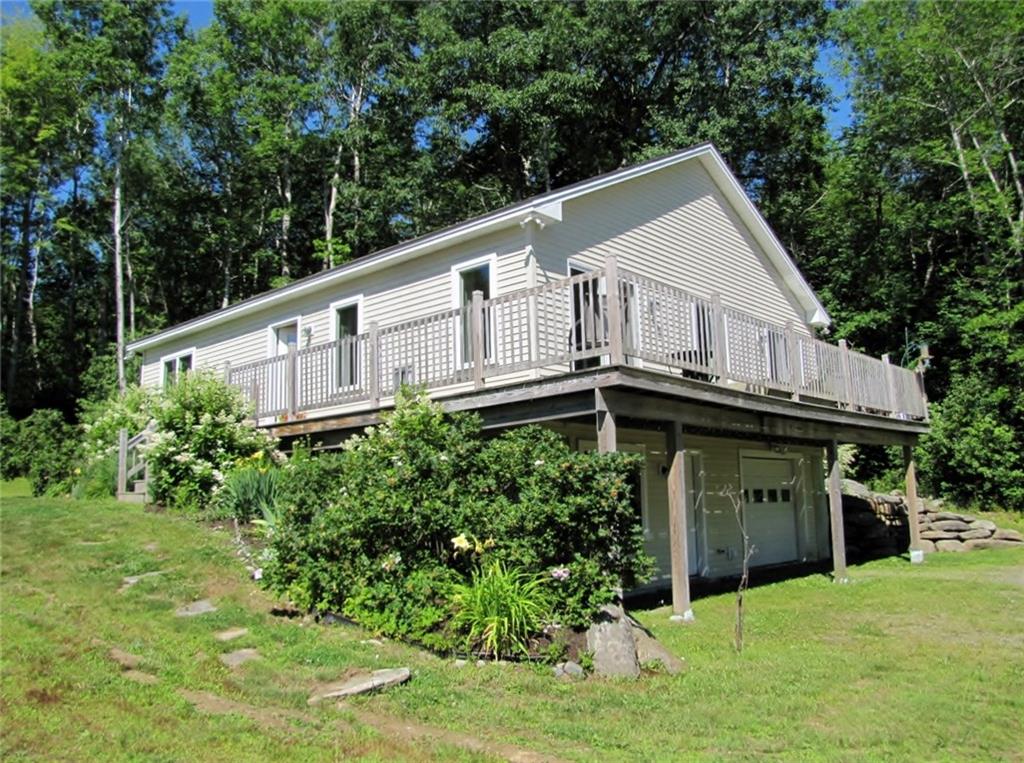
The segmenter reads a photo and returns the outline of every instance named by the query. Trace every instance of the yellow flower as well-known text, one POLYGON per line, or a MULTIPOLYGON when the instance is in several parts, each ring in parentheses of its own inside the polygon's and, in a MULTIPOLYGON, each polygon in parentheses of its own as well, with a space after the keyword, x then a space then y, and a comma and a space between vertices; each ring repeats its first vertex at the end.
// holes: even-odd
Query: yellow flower
POLYGON ((452 544, 457 551, 467 551, 470 547, 470 543, 465 534, 461 533, 459 535, 451 539, 452 544))

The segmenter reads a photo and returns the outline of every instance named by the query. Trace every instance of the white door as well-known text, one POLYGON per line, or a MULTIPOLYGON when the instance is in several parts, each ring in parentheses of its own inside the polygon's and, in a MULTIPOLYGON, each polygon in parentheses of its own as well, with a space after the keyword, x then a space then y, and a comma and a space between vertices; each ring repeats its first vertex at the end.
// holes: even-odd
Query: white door
POLYGON ((276 344, 276 355, 287 355, 289 345, 297 345, 298 341, 298 328, 297 323, 289 323, 275 328, 276 344))
POLYGON ((792 465, 789 459, 742 457, 742 468, 744 521, 751 543, 756 547, 750 563, 752 567, 790 562, 798 560, 797 523, 795 496, 795 483, 792 465))

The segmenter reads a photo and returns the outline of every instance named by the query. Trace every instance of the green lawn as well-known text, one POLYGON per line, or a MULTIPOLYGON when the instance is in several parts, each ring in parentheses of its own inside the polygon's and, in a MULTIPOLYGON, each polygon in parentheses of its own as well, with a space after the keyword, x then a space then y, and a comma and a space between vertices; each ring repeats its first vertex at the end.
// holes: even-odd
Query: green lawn
POLYGON ((4 760, 433 760, 522 759, 712 760, 774 757, 805 760, 1024 760, 1024 552, 1009 550, 930 556, 922 567, 894 559, 852 568, 853 583, 838 587, 819 575, 758 588, 748 594, 747 649, 739 657, 731 650, 732 596, 698 599, 695 625, 670 625, 664 608, 637 613, 690 667, 682 676, 655 675, 633 684, 592 679, 574 685, 554 681, 548 668, 502 665, 456 669, 450 662, 401 645, 363 643, 369 635, 353 628, 320 626, 270 613, 275 603, 248 581, 232 550, 230 533, 130 505, 17 497, 5 488, 0 509, 2 636, 2 756, 4 760), (305 705, 311 685, 359 669, 402 665, 413 668, 413 681, 386 694, 352 700, 345 708, 305 705), (142 657, 139 669, 160 679, 153 686, 130 682, 107 654, 112 646, 142 657), (217 655, 241 647, 258 647, 263 659, 234 670, 222 666, 217 655), (219 611, 193 618, 174 618, 173 609, 201 597, 211 597, 219 611), (196 692, 234 712, 217 714, 194 707, 179 691, 196 692), (248 627, 250 634, 227 645, 213 640, 212 632, 232 626, 248 627), (123 576, 167 570, 119 593, 123 576))

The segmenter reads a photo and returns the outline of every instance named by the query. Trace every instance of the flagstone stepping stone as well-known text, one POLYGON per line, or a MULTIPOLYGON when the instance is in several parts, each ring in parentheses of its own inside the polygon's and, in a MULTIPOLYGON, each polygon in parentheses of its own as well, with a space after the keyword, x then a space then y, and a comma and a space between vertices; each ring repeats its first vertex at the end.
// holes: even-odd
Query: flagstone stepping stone
POLYGON ((411 669, 403 667, 377 670, 369 674, 358 675, 345 680, 322 685, 315 690, 308 700, 308 704, 314 705, 326 699, 348 697, 402 684, 411 678, 411 669))
POLYGON ((236 668, 249 661, 261 658, 258 650, 251 648, 245 648, 236 651, 220 655, 218 659, 225 665, 232 668, 236 668))
POLYGON ((122 671, 121 675, 127 679, 141 684, 152 685, 158 683, 159 680, 156 676, 134 669, 122 671))
POLYGON ((157 570, 137 575, 124 577, 119 591, 123 591, 139 583, 141 580, 165 574, 169 571, 167 570, 157 570))
POLYGON ((234 640, 248 634, 249 630, 246 628, 237 627, 235 628, 231 628, 215 633, 214 636, 216 640, 223 642, 234 640))
POLYGON ((141 661, 140 657, 126 652, 116 647, 109 649, 109 655, 111 659, 117 663, 124 669, 128 670, 137 668, 141 661))
POLYGON ((154 553, 159 550, 159 546, 157 542, 152 542, 144 545, 142 549, 150 553, 154 553))
POLYGON ((203 599, 184 606, 176 610, 175 614, 179 617, 191 617, 213 612, 218 609, 207 599, 203 599))

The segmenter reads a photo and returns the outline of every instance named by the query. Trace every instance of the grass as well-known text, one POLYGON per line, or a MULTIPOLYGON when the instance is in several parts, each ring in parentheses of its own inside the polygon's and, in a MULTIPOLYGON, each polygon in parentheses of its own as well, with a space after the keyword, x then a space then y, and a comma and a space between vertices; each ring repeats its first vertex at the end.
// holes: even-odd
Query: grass
POLYGON ((393 642, 374 644, 357 628, 319 626, 269 613, 276 604, 251 583, 231 550, 230 533, 114 502, 16 498, 5 488, 0 513, 2 668, 0 683, 0 741, 3 760, 475 760, 507 757, 623 760, 749 760, 767 756, 804 760, 1024 760, 1024 552, 1010 549, 932 556, 920 567, 895 558, 852 568, 852 584, 839 587, 818 575, 757 588, 748 594, 747 649, 739 656, 731 648, 732 598, 729 594, 697 600, 695 625, 670 625, 665 608, 636 613, 668 647, 688 660, 688 671, 678 676, 652 675, 634 683, 590 679, 581 683, 557 683, 543 666, 490 665, 454 669, 451 662, 393 642), (350 671, 402 665, 412 667, 414 680, 399 689, 350 701, 344 708, 305 705, 311 686, 350 671), (154 686, 131 683, 107 655, 116 646, 141 657, 140 669, 160 679, 154 686), (205 692, 235 703, 248 715, 200 713, 178 690, 205 692), (221 665, 217 655, 241 647, 256 647, 263 658, 234 671, 221 665), (201 597, 213 598, 219 611, 194 618, 175 618, 173 609, 201 597), (232 626, 249 627, 250 634, 228 645, 213 640, 212 632, 232 626), (118 593, 123 577, 158 569, 168 571, 118 593))

